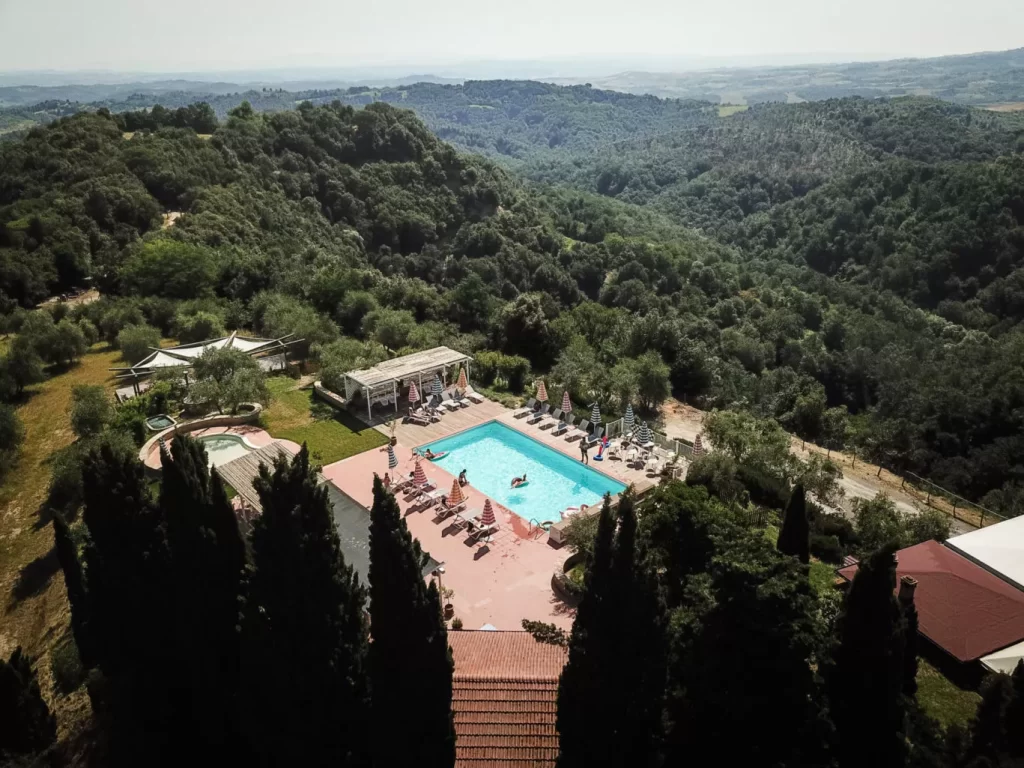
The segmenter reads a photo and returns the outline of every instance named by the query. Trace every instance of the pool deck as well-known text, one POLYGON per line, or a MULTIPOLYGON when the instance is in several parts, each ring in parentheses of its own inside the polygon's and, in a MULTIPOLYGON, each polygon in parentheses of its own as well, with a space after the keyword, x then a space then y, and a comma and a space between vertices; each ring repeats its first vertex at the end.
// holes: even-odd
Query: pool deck
MULTIPOLYGON (((572 552, 548 542, 548 534, 492 499, 500 530, 486 543, 473 544, 464 532, 447 521, 439 521, 432 510, 422 511, 412 498, 400 493, 397 499, 411 533, 432 556, 445 564, 444 586, 454 589, 454 611, 468 629, 479 629, 487 623, 501 630, 518 630, 523 619, 549 622, 569 630, 575 612, 554 594, 551 584, 552 577, 572 552)), ((496 403, 489 401, 445 415, 440 422, 425 426, 399 424, 396 431, 399 466, 391 475, 395 478, 406 476, 413 470, 412 449, 494 420, 509 426, 578 461, 580 444, 559 438, 513 417, 513 412, 496 403)), ((386 449, 374 449, 323 467, 324 476, 365 507, 372 506, 372 476, 388 473, 386 449)), ((619 460, 593 461, 596 450, 591 451, 590 467, 643 492, 657 483, 655 479, 619 460)), ((428 477, 447 492, 456 477, 438 466, 423 460, 422 465, 428 477)), ((468 494, 468 515, 480 513, 487 497, 470 484, 462 490, 468 494)))

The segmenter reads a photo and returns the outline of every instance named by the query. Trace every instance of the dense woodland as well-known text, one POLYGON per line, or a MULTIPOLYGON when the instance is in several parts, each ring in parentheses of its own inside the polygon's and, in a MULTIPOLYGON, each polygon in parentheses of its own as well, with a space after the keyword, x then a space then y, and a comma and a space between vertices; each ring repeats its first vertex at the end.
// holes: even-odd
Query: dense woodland
MULTIPOLYGON (((904 520, 885 499, 856 504, 853 524, 818 508, 835 490, 834 467, 794 460, 782 429, 922 474, 1013 515, 1023 510, 1024 334, 1020 325, 1020 154, 1013 124, 940 105, 849 101, 794 109, 790 135, 783 106, 769 108, 771 138, 790 151, 763 174, 817 173, 783 200, 736 218, 736 227, 687 230, 685 212, 552 183, 525 183, 491 161, 442 143, 412 112, 379 102, 360 109, 339 103, 261 115, 245 103, 215 126, 208 107, 74 115, 0 147, 0 281, 4 329, 14 335, 0 365, 0 396, 13 404, 50 371, 65 370, 101 339, 135 360, 164 335, 192 341, 238 328, 270 336, 296 332, 325 374, 398 352, 444 343, 475 354, 482 384, 522 392, 536 373, 614 415, 629 401, 651 419, 669 392, 719 410, 706 425, 714 453, 694 463, 688 478, 596 516, 573 539, 585 558, 583 597, 571 636, 533 624, 536 634, 570 649, 559 695, 560 765, 675 765, 697 754, 725 755, 729 764, 980 766, 1020 764, 1024 673, 993 678, 971 727, 941 732, 916 703, 916 612, 893 595, 894 546, 943 536, 934 515, 904 520), (807 564, 810 552, 829 560, 858 553, 863 564, 846 598, 812 588, 807 564), (29 311, 40 299, 90 282, 104 297, 88 305, 29 311), (821 166, 801 164, 800 137, 808 123, 821 122, 821 166), (781 523, 777 544, 747 520, 751 503, 781 523), (184 212, 172 227, 161 226, 165 212, 184 212)), ((420 577, 421 557, 390 495, 377 485, 372 515, 369 596, 344 562, 307 455, 267 470, 258 484, 265 512, 250 532, 240 530, 200 446, 181 438, 170 445, 175 468, 150 489, 135 456, 141 415, 85 388, 76 392, 72 423, 80 441, 56 458, 47 507, 71 604, 74 642, 88 677, 96 764, 177 765, 198 753, 263 765, 452 765, 451 666, 436 589, 420 577), (368 596, 374 639, 369 643, 363 610, 368 596)), ((0 750, 16 756, 48 750, 56 732, 29 664, 18 652, 0 666, 0 704, 19 714, 19 742, 0 729, 0 750)), ((198 365, 197 384, 228 409, 259 383, 240 367, 222 379, 198 365)), ((731 142, 755 141, 759 111, 721 119, 700 107, 695 114, 714 123, 731 142)), ((0 422, 7 444, 17 444, 18 417, 3 403, 0 422)), ((757 165, 759 154, 728 151, 721 162, 757 165)), ((168 395, 164 381, 141 404, 168 395)), ((18 460, 6 450, 0 472, 18 460)))

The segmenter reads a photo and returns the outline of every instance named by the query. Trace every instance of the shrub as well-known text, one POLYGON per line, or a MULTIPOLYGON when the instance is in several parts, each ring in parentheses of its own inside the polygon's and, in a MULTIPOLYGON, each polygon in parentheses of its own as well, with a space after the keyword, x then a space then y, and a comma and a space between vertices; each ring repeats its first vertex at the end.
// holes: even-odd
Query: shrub
POLYGON ((814 533, 809 537, 809 548, 812 555, 825 562, 836 564, 841 563, 844 555, 844 551, 837 537, 833 535, 825 535, 814 533))
POLYGON ((76 321, 78 326, 82 332, 86 340, 87 345, 90 346, 97 343, 99 339, 99 332, 97 328, 92 322, 85 318, 83 318, 76 321))
POLYGON ((77 647, 72 636, 70 634, 51 651, 51 667, 55 689, 64 694, 68 694, 78 689, 85 682, 86 672, 81 661, 77 647))
POLYGON ((481 386, 488 387, 492 386, 498 374, 498 361, 504 356, 499 353, 491 351, 481 351, 475 356, 472 368, 474 376, 479 382, 481 386))
POLYGON ((14 408, 6 404, 0 404, 0 479, 16 464, 19 450, 24 438, 24 427, 14 408))
POLYGON ((501 377, 505 379, 509 390, 516 393, 521 392, 525 386, 526 380, 530 372, 530 361, 523 357, 512 355, 500 355, 498 363, 498 370, 501 377))
POLYGON ((190 314, 179 313, 175 318, 174 325, 176 335, 179 341, 184 344, 204 341, 210 339, 223 337, 226 333, 221 317, 213 313, 204 311, 198 311, 190 314))
POLYGON ((122 356, 128 363, 135 364, 151 354, 154 348, 160 348, 160 334, 157 329, 145 324, 125 326, 117 335, 117 346, 121 350, 122 356))
POLYGON ((98 385, 80 385, 73 388, 71 422, 73 430, 78 437, 84 438, 99 434, 111 420, 113 415, 113 407, 103 387, 98 385))
POLYGON ((456 617, 451 620, 451 629, 455 631, 459 631, 463 629, 463 623, 462 618, 456 617))
POLYGON ((750 500, 756 504, 778 510, 784 510, 789 500, 790 492, 786 484, 775 477, 747 464, 737 464, 737 478, 749 494, 750 500))

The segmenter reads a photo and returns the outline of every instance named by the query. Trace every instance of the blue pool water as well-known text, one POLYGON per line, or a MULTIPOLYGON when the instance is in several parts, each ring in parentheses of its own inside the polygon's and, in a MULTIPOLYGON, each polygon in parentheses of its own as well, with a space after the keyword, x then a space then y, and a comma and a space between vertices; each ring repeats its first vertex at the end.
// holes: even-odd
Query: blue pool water
POLYGON ((497 422, 491 422, 427 445, 435 454, 446 450, 447 455, 435 462, 455 476, 465 468, 468 482, 475 488, 528 520, 543 522, 557 522, 566 508, 598 504, 606 493, 617 494, 624 490, 626 486, 547 446, 515 430, 497 422), (527 474, 529 485, 514 489, 510 487, 511 479, 527 474))

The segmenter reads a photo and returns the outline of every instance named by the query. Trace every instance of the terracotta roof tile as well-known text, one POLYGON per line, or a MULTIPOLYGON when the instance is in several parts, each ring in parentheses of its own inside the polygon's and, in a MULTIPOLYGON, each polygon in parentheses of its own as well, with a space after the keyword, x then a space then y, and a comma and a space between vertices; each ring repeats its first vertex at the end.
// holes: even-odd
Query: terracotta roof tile
MULTIPOLYGON (((898 551, 897 578, 908 575, 918 580, 914 601, 918 611, 920 633, 960 661, 971 661, 1024 639, 1024 592, 934 540, 898 551)), ((852 580, 857 569, 856 565, 838 571, 845 579, 852 580)))
POLYGON ((555 727, 558 678, 566 660, 566 652, 558 647, 539 643, 525 632, 459 631, 448 633, 455 663, 453 690, 453 706, 457 739, 457 768, 549 768, 554 765, 558 754, 558 735, 555 727))

